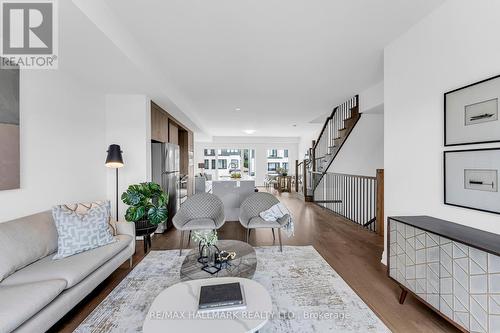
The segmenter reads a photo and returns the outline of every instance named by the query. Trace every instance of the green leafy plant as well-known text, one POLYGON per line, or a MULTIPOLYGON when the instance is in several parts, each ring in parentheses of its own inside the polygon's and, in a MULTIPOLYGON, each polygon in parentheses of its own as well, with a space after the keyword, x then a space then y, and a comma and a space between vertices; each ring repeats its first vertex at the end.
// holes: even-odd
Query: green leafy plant
POLYGON ((130 222, 137 222, 146 220, 155 225, 162 223, 167 219, 168 215, 167 205, 168 201, 168 197, 159 184, 151 182, 147 182, 145 183, 135 184, 128 187, 127 191, 122 194, 121 197, 122 202, 129 206, 126 212, 125 219, 130 222))
POLYGON ((276 169, 276 170, 279 174, 283 176, 287 176, 288 172, 288 170, 284 168, 280 168, 282 167, 276 169))
POLYGON ((193 241, 198 242, 199 242, 201 246, 212 246, 216 244, 218 240, 218 236, 216 231, 208 230, 202 230, 198 231, 193 231, 192 233, 192 237, 193 241))
POLYGON ((241 178, 241 173, 237 172, 233 172, 235 173, 231 173, 230 177, 234 179, 241 178))

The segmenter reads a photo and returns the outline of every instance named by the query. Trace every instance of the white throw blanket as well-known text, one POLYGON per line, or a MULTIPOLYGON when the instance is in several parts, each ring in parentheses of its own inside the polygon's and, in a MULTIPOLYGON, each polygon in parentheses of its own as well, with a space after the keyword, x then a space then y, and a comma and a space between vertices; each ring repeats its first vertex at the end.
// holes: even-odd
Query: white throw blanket
POLYGON ((260 217, 266 221, 271 222, 275 222, 279 219, 286 215, 290 216, 288 222, 284 227, 286 233, 288 237, 292 237, 294 234, 294 228, 293 219, 291 214, 288 210, 282 203, 277 203, 267 210, 260 213, 260 217))

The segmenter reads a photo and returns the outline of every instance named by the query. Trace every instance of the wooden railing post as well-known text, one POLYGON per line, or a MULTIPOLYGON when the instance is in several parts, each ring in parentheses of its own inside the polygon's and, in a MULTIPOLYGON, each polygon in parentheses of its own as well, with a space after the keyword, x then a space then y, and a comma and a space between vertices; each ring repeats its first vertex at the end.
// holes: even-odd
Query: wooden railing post
POLYGON ((316 157, 315 150, 314 145, 315 147, 315 142, 313 139, 312 145, 313 143, 313 147, 311 151, 311 155, 312 169, 313 172, 316 171, 316 157))
POLYGON ((377 200, 376 205, 376 219, 377 233, 382 236, 384 235, 384 169, 377 169, 376 173, 377 185, 377 191, 376 196, 377 200))
POLYGON ((299 164, 298 160, 295 160, 295 192, 298 192, 299 184, 299 164))
POLYGON ((303 162, 303 190, 304 198, 308 197, 307 196, 307 163, 305 159, 303 162))

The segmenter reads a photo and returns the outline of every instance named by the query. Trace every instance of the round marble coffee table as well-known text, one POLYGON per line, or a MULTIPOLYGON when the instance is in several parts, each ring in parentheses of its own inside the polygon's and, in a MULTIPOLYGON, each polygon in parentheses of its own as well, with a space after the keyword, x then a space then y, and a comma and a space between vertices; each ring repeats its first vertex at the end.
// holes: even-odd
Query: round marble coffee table
POLYGON ((227 333, 244 333, 256 332, 264 326, 272 316, 272 302, 269 294, 263 286, 252 280, 240 278, 218 278, 216 279, 204 279, 187 281, 178 283, 166 289, 157 296, 150 307, 143 325, 143 333, 150 333, 179 332, 186 333, 214 332, 227 333), (199 294, 201 286, 215 284, 232 283, 237 281, 242 285, 247 309, 208 313, 201 313, 197 311, 199 294))
POLYGON ((212 278, 219 277, 238 277, 251 279, 255 272, 257 263, 255 249, 248 244, 244 242, 233 240, 221 240, 216 244, 220 251, 236 252, 236 258, 228 262, 228 265, 215 274, 211 274, 202 270, 202 265, 197 260, 199 256, 199 253, 197 248, 190 251, 187 255, 181 266, 180 275, 181 281, 212 278))

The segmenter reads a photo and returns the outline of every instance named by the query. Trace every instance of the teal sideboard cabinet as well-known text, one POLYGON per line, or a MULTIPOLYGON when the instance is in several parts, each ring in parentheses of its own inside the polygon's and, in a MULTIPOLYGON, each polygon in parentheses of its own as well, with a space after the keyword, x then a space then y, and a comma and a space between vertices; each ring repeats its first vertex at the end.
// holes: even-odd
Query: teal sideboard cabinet
POLYGON ((411 293, 461 330, 465 332, 476 332, 495 333, 500 332, 500 235, 427 216, 400 216, 388 218, 388 235, 387 239, 388 259, 388 276, 401 286, 400 304, 403 304, 407 294, 411 293))

